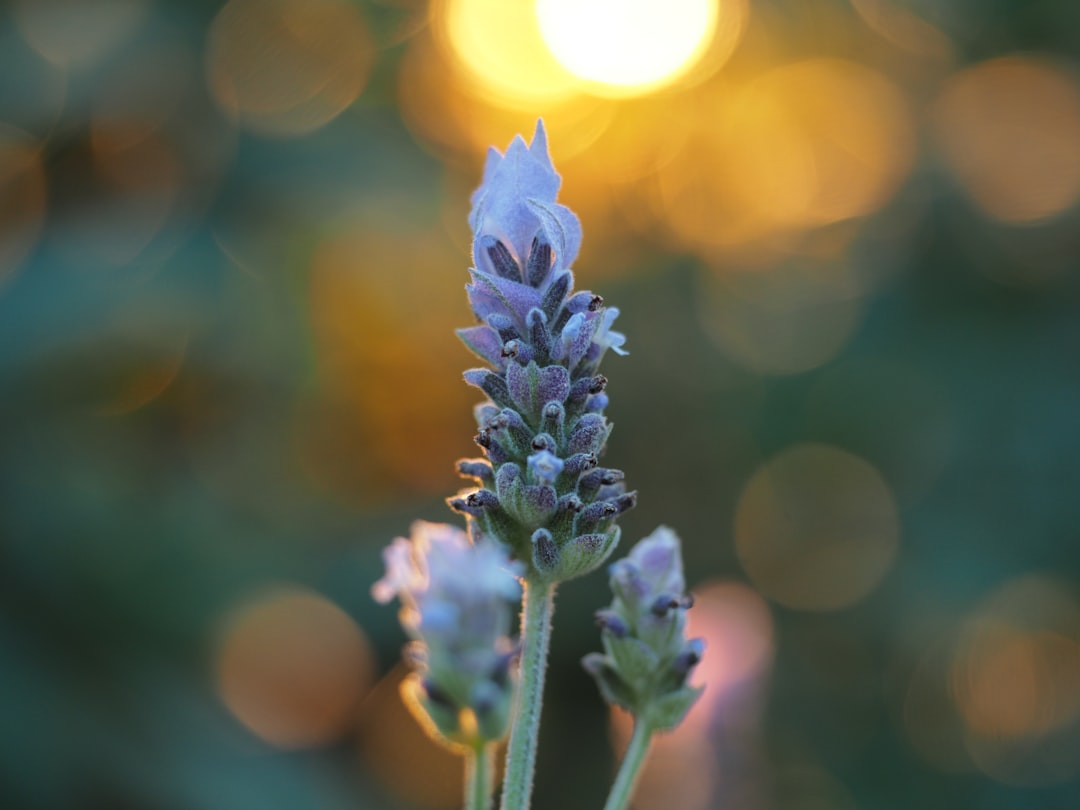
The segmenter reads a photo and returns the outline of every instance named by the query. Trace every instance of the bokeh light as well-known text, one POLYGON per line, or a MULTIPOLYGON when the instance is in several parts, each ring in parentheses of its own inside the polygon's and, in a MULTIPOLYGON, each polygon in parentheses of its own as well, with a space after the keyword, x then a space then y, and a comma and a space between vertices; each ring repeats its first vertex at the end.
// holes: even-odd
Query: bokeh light
POLYGON ((468 72, 470 84, 480 95, 503 106, 528 109, 534 116, 538 105, 565 100, 579 92, 581 82, 556 61, 543 41, 533 3, 496 0, 438 0, 433 5, 433 19, 439 41, 468 72))
POLYGON ((991 777, 1009 784, 1050 784, 1074 778, 1080 771, 1075 755, 1080 739, 1080 604, 1067 584, 1048 577, 1034 575, 1013 580, 991 595, 967 620, 955 650, 951 674, 952 692, 967 731, 966 744, 973 761, 991 777))
POLYGON ((363 763, 388 790, 413 806, 430 810, 455 810, 460 807, 463 788, 463 761, 461 755, 442 746, 429 737, 405 704, 400 689, 410 671, 404 664, 400 664, 380 680, 363 705, 359 728, 359 750, 363 763))
POLYGON ((594 90, 632 95, 652 91, 661 85, 673 82, 699 59, 711 40, 717 25, 718 0, 537 0, 536 11, 544 41, 560 64, 576 76, 594 83, 594 90))
POLYGON ((305 135, 326 125, 354 102, 366 84, 374 61, 374 46, 366 23, 354 4, 342 0, 231 0, 214 19, 208 38, 207 69, 212 92, 219 105, 246 127, 259 134, 286 137, 305 135))
POLYGON ((336 741, 353 727, 360 702, 370 685, 375 664, 364 632, 340 608, 318 593, 295 586, 283 586, 267 590, 232 609, 223 621, 214 664, 217 689, 224 704, 240 722, 261 739, 274 746, 287 749, 311 747, 336 741))
POLYGON ((16 0, 13 6, 15 20, 27 41, 45 58, 55 64, 77 66, 98 59, 129 36, 147 14, 148 0, 95 0, 89 3, 78 0, 16 0))
POLYGON ((807 610, 833 610, 856 604, 874 589, 893 563, 899 543, 898 517, 890 490, 875 468, 858 457, 832 446, 806 443, 788 448, 760 467, 745 486, 739 498, 735 520, 735 545, 741 563, 755 585, 771 598, 787 606, 807 610))
POLYGON ((1011 56, 984 62, 959 72, 946 83, 935 104, 933 114, 934 132, 949 170, 979 208, 990 217, 1012 225, 1035 224, 1066 211, 1080 198, 1080 91, 1074 78, 1057 64, 1036 56, 1011 56))
POLYGON ((871 214, 887 202, 913 167, 914 137, 910 113, 902 92, 886 77, 857 63, 836 59, 815 59, 777 67, 743 86, 716 82, 701 99, 690 121, 691 133, 677 159, 668 164, 658 177, 668 226, 679 241, 705 252, 787 232, 817 227, 871 214))
POLYGON ((311 270, 311 303, 321 402, 313 411, 323 418, 302 421, 297 443, 305 466, 323 486, 355 498, 379 500, 397 489, 435 494, 457 483, 450 465, 454 458, 468 451, 475 393, 456 375, 443 370, 470 363, 470 353, 455 339, 446 339, 462 321, 456 302, 461 280, 445 269, 463 263, 448 241, 436 233, 391 234, 374 229, 347 233, 325 241, 315 254, 311 270), (420 452, 441 462, 417 466, 415 459, 420 452), (341 455, 342 446, 354 446, 357 452, 341 455), (425 316, 419 320, 412 316, 418 306, 425 316))
MULTIPOLYGON (((705 639, 706 654, 690 679, 693 685, 706 685, 706 689, 677 730, 654 737, 633 801, 637 810, 668 810, 676 797, 680 810, 707 810, 719 804, 730 807, 731 801, 719 801, 721 796, 742 795, 760 790, 754 771, 745 766, 759 755, 756 749, 763 691, 771 669, 775 646, 773 621, 767 602, 753 589, 741 583, 713 580, 693 588, 694 608, 688 612, 687 637, 705 639)), ((632 716, 614 708, 611 715, 615 750, 622 751, 627 746, 632 730, 632 716)))

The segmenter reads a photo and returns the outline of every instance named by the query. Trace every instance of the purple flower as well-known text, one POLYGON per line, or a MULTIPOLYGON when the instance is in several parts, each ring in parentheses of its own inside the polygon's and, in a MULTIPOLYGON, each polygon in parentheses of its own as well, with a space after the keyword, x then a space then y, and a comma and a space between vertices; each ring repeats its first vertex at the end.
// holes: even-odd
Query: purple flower
POLYGON ((410 538, 397 538, 383 551, 386 573, 372 588, 373 598, 384 603, 397 597, 402 605, 401 624, 413 641, 408 656, 418 671, 412 687, 421 706, 443 736, 457 740, 462 731, 459 727, 461 709, 473 710, 481 735, 494 739, 502 735, 512 699, 512 684, 509 671, 514 645, 510 637, 514 606, 522 594, 518 578, 525 567, 511 561, 502 547, 492 543, 472 544, 464 531, 453 526, 416 521, 410 538))
POLYGON ((655 729, 669 729, 677 725, 702 692, 687 685, 689 674, 704 655, 704 640, 685 638, 685 612, 694 602, 686 593, 679 539, 670 528, 660 527, 634 547, 628 556, 611 565, 610 583, 615 597, 610 607, 596 613, 605 652, 589 654, 583 661, 586 670, 595 677, 605 699, 645 718, 655 729))
POLYGON ((570 267, 580 248, 581 228, 578 218, 566 207, 555 202, 561 181, 552 165, 548 152, 546 133, 542 121, 538 121, 531 145, 527 146, 521 136, 516 136, 503 156, 494 148, 489 150, 482 183, 472 196, 469 222, 474 234, 473 254, 476 267, 481 273, 537 288, 544 287, 551 276, 570 267))
POLYGON ((465 379, 490 398, 477 409, 479 431, 474 440, 485 451, 490 468, 469 462, 458 468, 483 488, 464 492, 449 500, 450 507, 466 515, 474 539, 488 538, 504 545, 527 566, 529 575, 552 583, 583 574, 601 565, 619 541, 615 517, 635 504, 637 495, 625 492, 620 471, 596 467, 612 428, 602 413, 608 401, 598 366, 609 348, 622 355, 625 337, 611 328, 619 310, 604 307, 602 297, 573 289, 572 263, 580 247, 581 231, 576 215, 556 201, 561 182, 549 158, 543 124, 539 121, 531 145, 517 136, 504 154, 491 150, 481 185, 472 198, 473 257, 475 262, 466 290, 478 325, 457 331, 460 337, 489 367, 465 371, 465 379))

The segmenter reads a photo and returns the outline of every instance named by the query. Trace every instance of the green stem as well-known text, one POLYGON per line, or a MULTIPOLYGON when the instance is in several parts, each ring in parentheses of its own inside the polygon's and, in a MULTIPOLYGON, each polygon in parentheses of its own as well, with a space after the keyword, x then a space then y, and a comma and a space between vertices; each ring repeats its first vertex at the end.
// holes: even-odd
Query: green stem
POLYGON ((493 763, 494 744, 488 742, 468 751, 465 756, 465 810, 490 810, 494 776, 493 763))
POLYGON ((646 721, 635 718, 633 734, 605 806, 603 810, 624 810, 628 805, 643 763, 649 748, 653 730, 646 721))
POLYGON ((554 586, 530 579, 525 582, 521 624, 522 655, 512 730, 508 748, 501 806, 501 810, 528 810, 532 789, 542 704, 542 698, 554 603, 554 586))

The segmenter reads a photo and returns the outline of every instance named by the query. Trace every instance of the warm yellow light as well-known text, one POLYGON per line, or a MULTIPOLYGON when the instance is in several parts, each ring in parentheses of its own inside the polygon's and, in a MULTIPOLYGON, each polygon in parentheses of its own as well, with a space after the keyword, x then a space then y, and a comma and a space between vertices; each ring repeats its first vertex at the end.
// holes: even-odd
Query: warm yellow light
POLYGON ((581 82, 554 59, 542 39, 531 3, 500 0, 442 0, 433 6, 436 29, 460 64, 466 68, 477 94, 501 107, 525 108, 535 112, 537 103, 557 102, 573 97, 581 82))
POLYGON ((632 95, 669 83, 685 73, 704 53, 715 31, 718 13, 716 0, 538 0, 536 10, 543 39, 557 60, 574 75, 597 84, 600 93, 606 89, 616 95, 632 95))

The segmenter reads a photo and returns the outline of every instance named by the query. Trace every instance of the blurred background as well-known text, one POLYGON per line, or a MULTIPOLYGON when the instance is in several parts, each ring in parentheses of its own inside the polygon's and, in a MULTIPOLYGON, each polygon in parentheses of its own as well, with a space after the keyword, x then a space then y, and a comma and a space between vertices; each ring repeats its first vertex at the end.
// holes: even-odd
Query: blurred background
MULTIPOLYGON (((655 747, 637 810, 1076 809, 1080 770, 1080 5, 1050 0, 228 0, 14 0, 0 13, 0 808, 99 810, 425 809, 459 807, 460 763, 425 740, 399 700, 401 634, 394 611, 369 599, 383 547, 415 519, 453 520, 441 500, 459 488, 452 461, 477 454, 465 368, 477 364, 450 332, 472 321, 463 291, 469 259, 468 196, 479 181, 485 153, 545 119, 564 194, 585 225, 577 282, 620 308, 631 356, 608 358, 612 463, 640 490, 640 506, 623 519, 624 547, 664 522, 684 537, 694 634, 707 638, 706 695, 684 727, 655 747)), ((600 807, 628 724, 609 715, 577 661, 600 644, 590 614, 610 599, 603 572, 561 589, 534 808, 600 807)))

